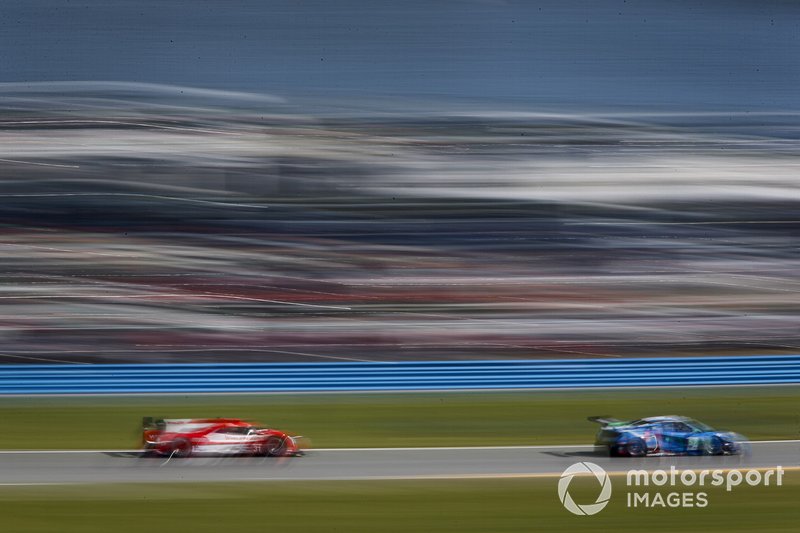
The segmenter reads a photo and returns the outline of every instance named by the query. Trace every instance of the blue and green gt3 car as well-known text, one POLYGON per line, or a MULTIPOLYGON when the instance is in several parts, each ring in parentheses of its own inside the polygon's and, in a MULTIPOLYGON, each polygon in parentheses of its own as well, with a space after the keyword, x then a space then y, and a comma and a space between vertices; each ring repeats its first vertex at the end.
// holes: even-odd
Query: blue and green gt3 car
POLYGON ((607 417, 596 416, 588 420, 602 424, 596 438, 596 446, 606 448, 611 456, 643 457, 648 456, 683 455, 733 455, 742 453, 747 439, 735 433, 724 431, 718 431, 694 419, 680 416, 659 416, 640 419, 626 422, 607 417))

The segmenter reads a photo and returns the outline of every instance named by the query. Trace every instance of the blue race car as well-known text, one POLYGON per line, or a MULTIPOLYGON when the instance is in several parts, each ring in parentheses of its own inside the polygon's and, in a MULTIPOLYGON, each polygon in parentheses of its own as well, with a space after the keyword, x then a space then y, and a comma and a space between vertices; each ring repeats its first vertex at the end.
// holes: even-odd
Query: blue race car
POLYGON ((597 416, 588 420, 602 424, 596 438, 595 446, 606 448, 611 456, 626 456, 633 457, 679 455, 732 455, 742 453, 746 440, 740 435, 730 432, 718 431, 694 419, 680 416, 657 416, 626 422, 611 418, 597 416))

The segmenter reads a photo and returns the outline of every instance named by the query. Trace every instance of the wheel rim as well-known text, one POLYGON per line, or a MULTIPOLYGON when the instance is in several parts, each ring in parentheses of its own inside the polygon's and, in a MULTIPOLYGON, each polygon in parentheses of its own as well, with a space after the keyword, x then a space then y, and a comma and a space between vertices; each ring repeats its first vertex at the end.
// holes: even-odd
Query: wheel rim
POLYGON ((637 440, 638 441, 633 441, 628 444, 628 451, 631 456, 638 456, 643 455, 644 451, 644 446, 643 448, 642 442, 637 440))
POLYGON ((721 452, 722 447, 720 442, 714 438, 710 438, 706 443, 705 450, 707 455, 715 455, 721 452))
POLYGON ((187 457, 191 452, 192 447, 189 441, 182 440, 177 443, 174 449, 175 455, 179 457, 187 457))
POLYGON ((268 439, 265 446, 267 455, 276 455, 280 454, 284 446, 284 443, 282 439, 274 437, 268 439))

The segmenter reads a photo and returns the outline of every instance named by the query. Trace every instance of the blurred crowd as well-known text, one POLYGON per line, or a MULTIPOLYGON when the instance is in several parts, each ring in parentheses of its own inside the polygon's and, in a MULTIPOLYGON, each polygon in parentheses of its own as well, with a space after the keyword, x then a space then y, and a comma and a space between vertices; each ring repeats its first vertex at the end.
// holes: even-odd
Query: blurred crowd
POLYGON ((327 112, 323 102, 292 103, 271 96, 134 84, 3 85, 0 90, 0 361, 4 363, 74 362, 328 361, 594 357, 798 352, 799 234, 800 116, 789 114, 516 111, 458 108, 327 112))

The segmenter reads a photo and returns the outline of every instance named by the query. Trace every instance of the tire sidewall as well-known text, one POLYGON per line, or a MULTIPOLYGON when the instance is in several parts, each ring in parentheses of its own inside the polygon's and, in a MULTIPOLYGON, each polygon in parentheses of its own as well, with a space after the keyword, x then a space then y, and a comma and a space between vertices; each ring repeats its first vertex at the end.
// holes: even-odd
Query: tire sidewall
POLYGON ((189 440, 181 438, 174 441, 173 446, 173 453, 175 457, 184 458, 191 456, 193 450, 193 446, 189 440))
POLYGON ((629 441, 626 445, 626 451, 630 457, 642 457, 646 456, 647 452, 647 448, 645 443, 641 438, 636 438, 629 441))
POLYGON ((263 455, 270 456, 279 456, 283 455, 286 449, 286 444, 285 439, 278 436, 269 436, 264 442, 262 449, 263 455), (274 446, 275 443, 278 446, 274 446))

